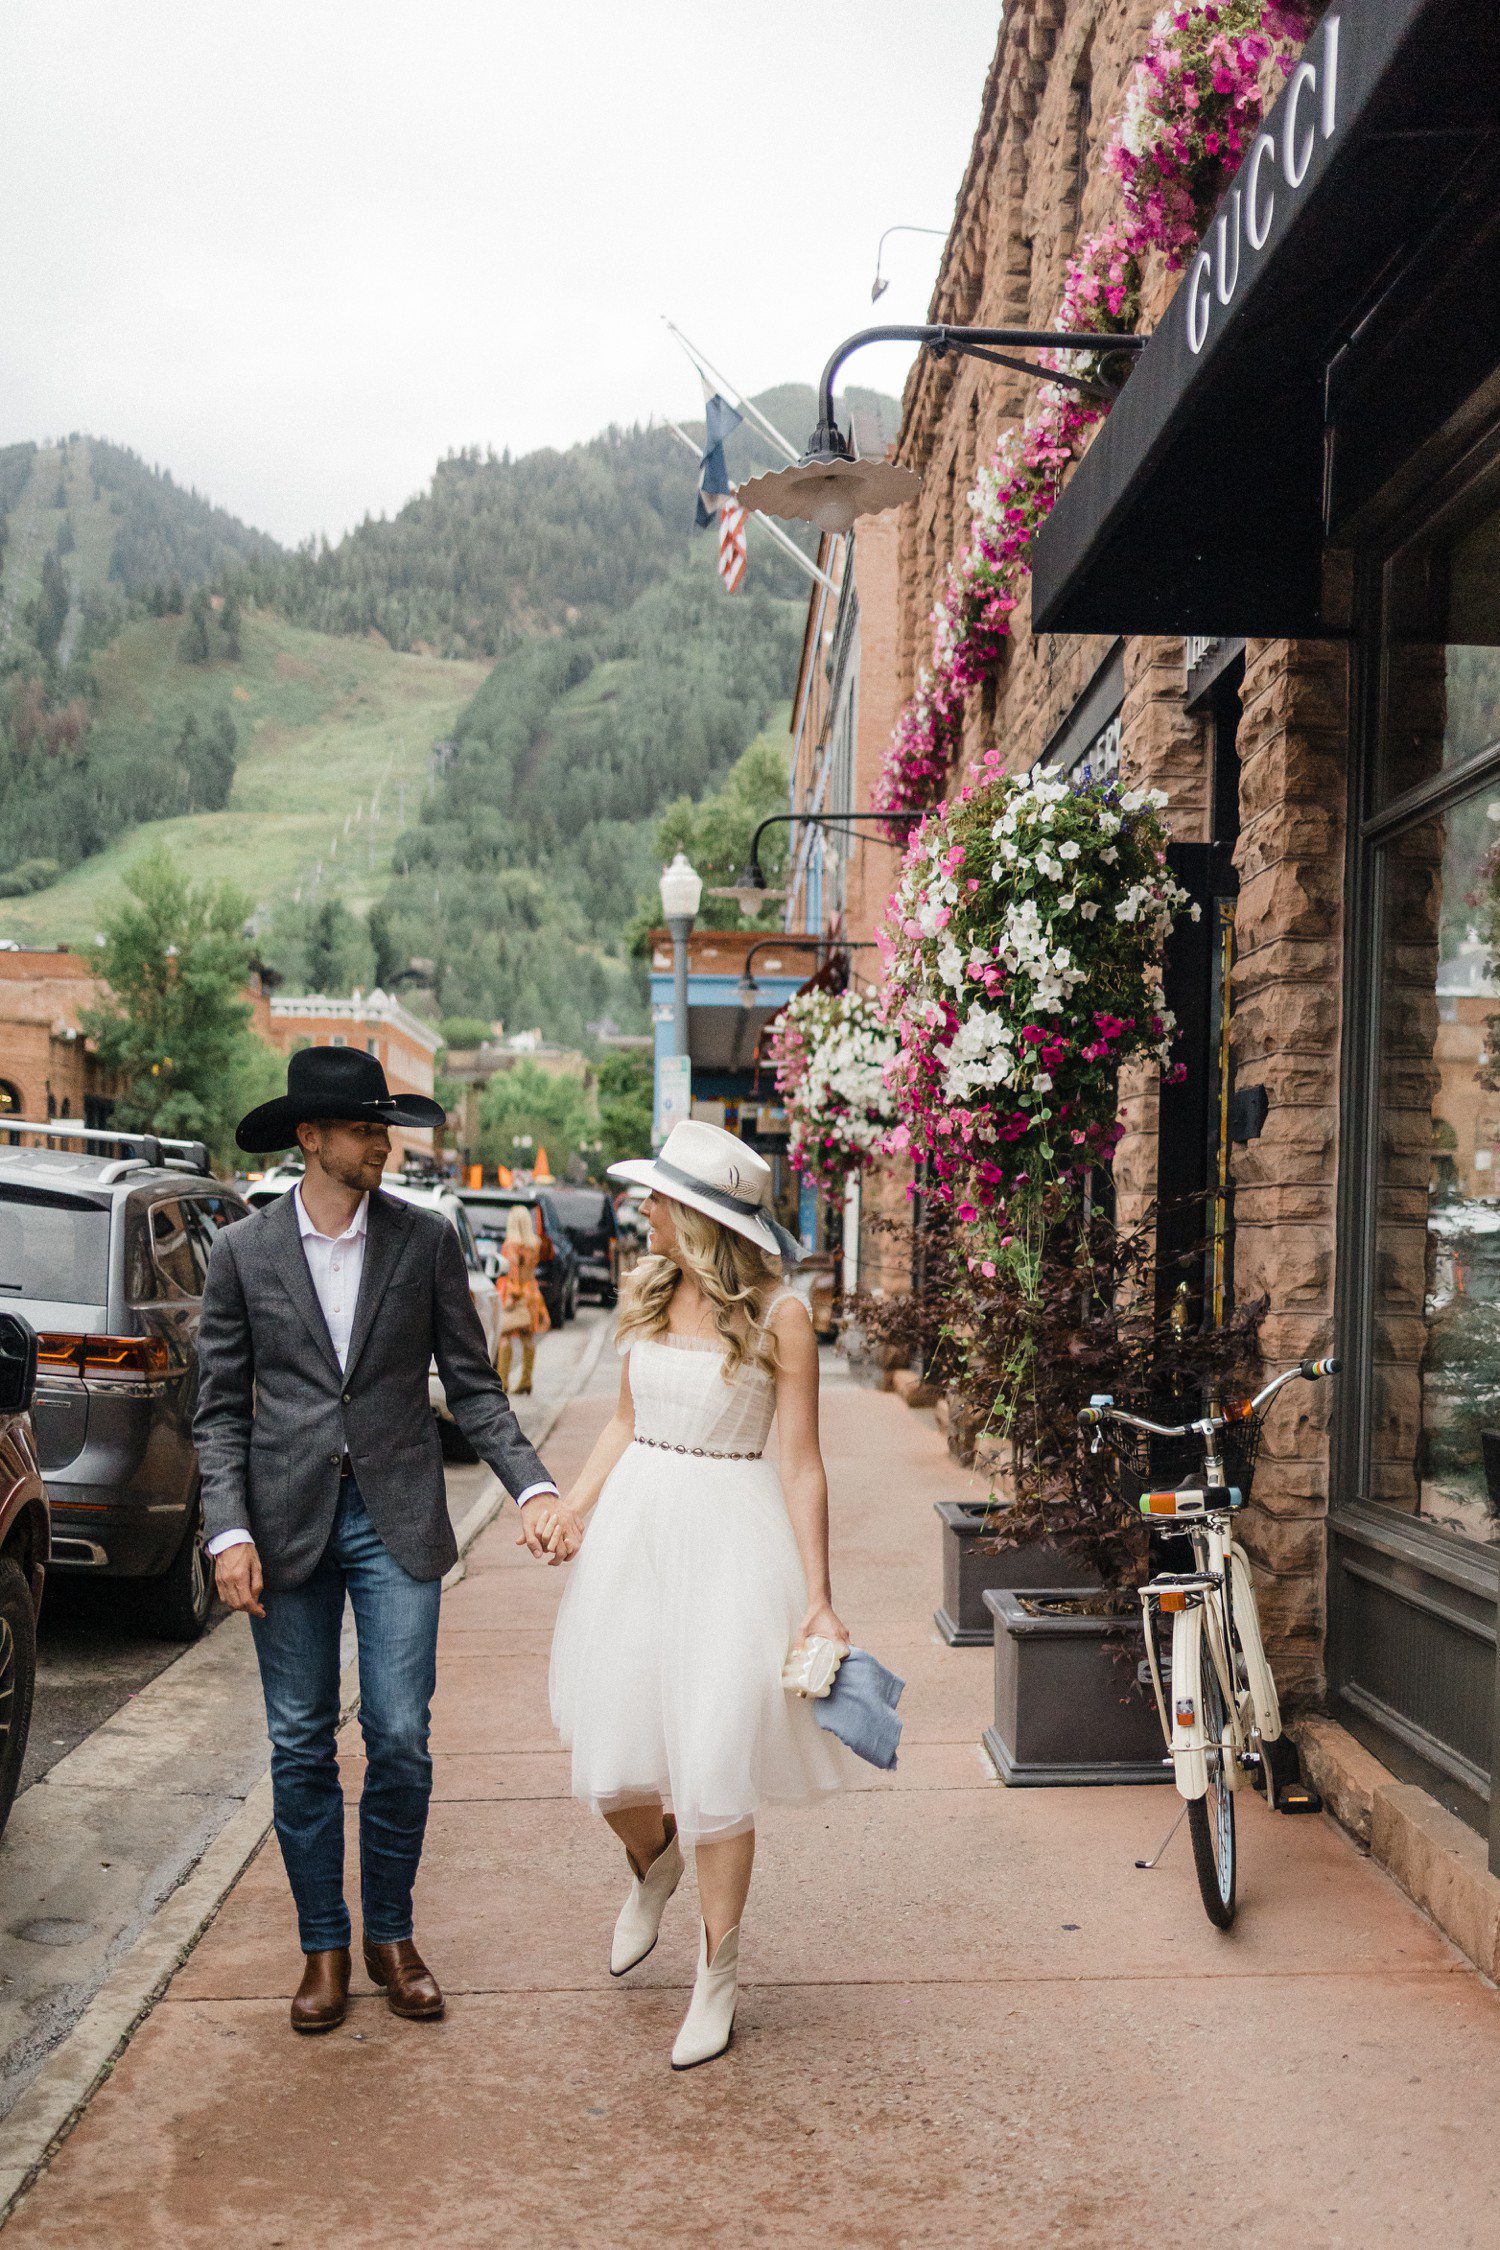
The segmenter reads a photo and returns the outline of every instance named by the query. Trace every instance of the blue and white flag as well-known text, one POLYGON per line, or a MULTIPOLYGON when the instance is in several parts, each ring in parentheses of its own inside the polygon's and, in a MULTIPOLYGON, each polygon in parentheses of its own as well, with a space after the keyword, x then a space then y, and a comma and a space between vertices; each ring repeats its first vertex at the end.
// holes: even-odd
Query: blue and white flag
POLYGON ((725 440, 741 425, 743 417, 717 392, 705 399, 705 447, 700 461, 695 518, 696 528, 708 528, 717 522, 719 501, 732 493, 724 453, 725 440))

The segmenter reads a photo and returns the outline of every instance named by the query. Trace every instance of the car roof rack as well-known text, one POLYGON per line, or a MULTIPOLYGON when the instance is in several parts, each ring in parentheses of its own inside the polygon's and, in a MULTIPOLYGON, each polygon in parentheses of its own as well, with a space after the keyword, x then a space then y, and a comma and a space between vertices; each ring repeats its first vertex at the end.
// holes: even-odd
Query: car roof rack
POLYGON ((37 1120, 0 1114, 0 1147, 21 1145, 11 1137, 22 1134, 42 1136, 43 1145, 63 1144, 85 1154, 114 1155, 143 1165, 212 1177, 208 1148, 202 1141, 163 1137, 151 1133, 109 1128, 91 1128, 69 1119, 37 1120))

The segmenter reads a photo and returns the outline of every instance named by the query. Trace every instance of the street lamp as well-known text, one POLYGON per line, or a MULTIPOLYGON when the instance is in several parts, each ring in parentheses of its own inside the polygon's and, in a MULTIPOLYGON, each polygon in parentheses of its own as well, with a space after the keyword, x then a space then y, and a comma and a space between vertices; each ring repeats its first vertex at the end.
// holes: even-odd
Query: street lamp
POLYGON ((685 1057, 689 1051, 688 1016, 688 943, 702 897, 702 879, 680 849, 659 879, 663 916, 673 944, 674 996, 674 1053, 685 1057))
POLYGON ((929 348, 937 359, 952 353, 974 357, 1075 390, 1108 404, 1117 396, 1118 386, 1013 357, 1016 349, 1083 352, 1101 358, 1143 350, 1149 339, 1146 335, 925 324, 878 326, 857 332, 838 347, 824 369, 819 388, 819 423, 800 462, 755 478, 736 488, 740 506, 772 516, 810 521, 827 534, 847 534, 858 517, 904 504, 920 490, 921 478, 915 471, 875 457, 856 458, 834 415, 833 388, 842 363, 857 349, 874 342, 905 341, 929 348))
POLYGON ((897 224, 889 227, 882 232, 878 243, 875 276, 871 290, 871 302, 877 301, 889 287, 889 280, 882 277, 880 268, 885 243, 891 234, 898 233, 914 233, 946 239, 950 230, 910 225, 897 224))

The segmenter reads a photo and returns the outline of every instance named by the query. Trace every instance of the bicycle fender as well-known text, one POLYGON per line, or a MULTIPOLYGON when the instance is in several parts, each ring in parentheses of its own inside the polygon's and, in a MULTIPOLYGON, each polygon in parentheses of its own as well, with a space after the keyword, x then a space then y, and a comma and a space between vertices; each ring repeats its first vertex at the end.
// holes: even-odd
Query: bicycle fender
POLYGON ((1172 1638, 1171 1707, 1173 1715, 1172 1748, 1177 1790, 1185 1800, 1198 1800, 1205 1795, 1208 1781, 1207 1738, 1203 1730, 1201 1682, 1204 1661, 1202 1608, 1196 1601, 1174 1617, 1172 1638), (1192 1704, 1192 1723, 1186 1725, 1180 1715, 1184 1702, 1192 1704))
POLYGON ((1265 1742, 1277 1739, 1282 1731, 1278 1694, 1261 1638, 1252 1577, 1248 1558, 1238 1544, 1231 1544, 1230 1555, 1235 1627, 1255 1705, 1259 1731, 1265 1742))

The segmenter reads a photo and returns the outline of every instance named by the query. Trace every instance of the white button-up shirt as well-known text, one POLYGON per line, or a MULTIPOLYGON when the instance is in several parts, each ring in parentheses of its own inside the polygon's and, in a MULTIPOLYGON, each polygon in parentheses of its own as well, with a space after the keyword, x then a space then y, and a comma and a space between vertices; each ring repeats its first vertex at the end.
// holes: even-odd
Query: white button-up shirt
MULTIPOLYGON (((345 1371, 365 1257, 368 1228, 369 1196, 364 1194, 348 1227, 336 1237, 321 1233, 307 1211, 299 1185, 291 1190, 302 1249, 341 1372, 345 1371)), ((244 1528, 225 1531, 208 1543, 207 1552, 212 1557, 240 1543, 251 1543, 251 1533, 244 1528)), ((516 1496, 518 1507, 541 1493, 556 1493, 556 1485, 538 1482, 516 1496)))
POLYGON ((368 1224, 368 1194, 362 1196, 349 1226, 337 1237, 320 1233, 307 1211, 299 1185, 292 1190, 300 1238, 317 1298, 342 1372, 346 1370, 354 1316, 364 1264, 368 1224))

